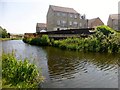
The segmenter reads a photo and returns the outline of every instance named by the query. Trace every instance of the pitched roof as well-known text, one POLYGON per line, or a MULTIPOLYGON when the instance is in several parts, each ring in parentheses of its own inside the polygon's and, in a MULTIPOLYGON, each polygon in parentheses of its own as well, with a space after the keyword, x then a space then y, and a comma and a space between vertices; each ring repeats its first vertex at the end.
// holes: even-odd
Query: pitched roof
POLYGON ((37 23, 36 27, 46 27, 46 24, 44 23, 37 23))
POLYGON ((49 6, 54 10, 52 11, 57 11, 70 13, 79 13, 77 11, 72 8, 64 7, 51 5, 49 6))
POLYGON ((94 21, 98 19, 101 20, 98 16, 97 18, 90 19, 88 20, 88 24, 90 24, 94 22, 94 21))
POLYGON ((90 19, 88 20, 88 24, 94 23, 93 22, 97 19, 99 18, 92 18, 94 19, 90 19))
POLYGON ((120 14, 110 14, 109 18, 110 17, 112 19, 116 19, 120 18, 120 14), (119 16, 119 17, 118 18, 118 16, 119 16))

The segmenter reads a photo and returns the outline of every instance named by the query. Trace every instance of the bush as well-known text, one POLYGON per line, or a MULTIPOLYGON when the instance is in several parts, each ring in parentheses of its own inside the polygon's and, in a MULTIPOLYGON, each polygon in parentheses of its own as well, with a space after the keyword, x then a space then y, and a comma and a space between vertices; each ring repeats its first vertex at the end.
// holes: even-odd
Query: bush
POLYGON ((54 40, 53 46, 58 47, 62 49, 74 50, 83 51, 88 52, 86 51, 93 52, 101 52, 118 53, 120 52, 120 38, 117 34, 113 33, 115 34, 111 33, 116 31, 112 30, 106 26, 99 26, 98 29, 95 34, 88 36, 90 37, 84 38, 69 38, 62 40, 54 40))
POLYGON ((95 31, 97 32, 91 35, 86 38, 76 38, 76 37, 64 39, 62 40, 53 40, 53 39, 50 41, 47 35, 44 35, 40 38, 33 38, 31 42, 31 44, 46 46, 50 45, 56 47, 58 47, 62 49, 75 50, 81 51, 100 52, 107 52, 111 53, 115 52, 116 53, 120 53, 120 33, 118 32, 117 32, 109 27, 104 25, 100 26, 98 26, 95 31))
POLYGON ((49 35, 42 35, 42 37, 32 38, 23 38, 23 40, 26 44, 27 43, 34 45, 42 46, 46 46, 50 45, 50 40, 48 36, 49 35))
POLYGON ((49 35, 43 35, 40 39, 40 43, 41 41, 40 45, 45 46, 49 45, 50 41, 49 37, 47 36, 49 35))
POLYGON ((23 42, 27 43, 31 44, 30 43, 32 39, 33 38, 23 38, 23 42))
POLYGON ((103 34, 108 36, 110 34, 114 34, 116 32, 109 27, 104 25, 101 26, 98 26, 97 29, 97 31, 99 31, 103 33, 103 34))
POLYGON ((2 78, 5 79, 6 83, 7 84, 11 84, 9 85, 14 86, 18 88, 33 88, 37 87, 39 83, 43 82, 43 80, 44 80, 42 76, 35 65, 34 64, 30 64, 27 59, 23 60, 25 61, 17 60, 12 52, 12 54, 8 53, 10 54, 4 54, 3 52, 2 59, 2 78))

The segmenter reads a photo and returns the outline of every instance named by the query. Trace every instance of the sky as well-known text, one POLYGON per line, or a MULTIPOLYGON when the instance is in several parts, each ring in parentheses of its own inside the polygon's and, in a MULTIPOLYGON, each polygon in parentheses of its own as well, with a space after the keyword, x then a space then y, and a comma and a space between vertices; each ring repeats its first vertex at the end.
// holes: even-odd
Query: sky
POLYGON ((73 8, 78 12, 81 14, 85 14, 87 19, 90 19, 98 17, 103 21, 105 25, 107 25, 107 21, 109 16, 109 14, 117 14, 118 12, 118 3, 120 0, 0 0, 0 26, 1 26, 6 29, 9 33, 20 34, 28 33, 32 33, 36 32, 36 23, 46 23, 46 16, 49 6, 49 5, 53 5, 67 7, 73 8))

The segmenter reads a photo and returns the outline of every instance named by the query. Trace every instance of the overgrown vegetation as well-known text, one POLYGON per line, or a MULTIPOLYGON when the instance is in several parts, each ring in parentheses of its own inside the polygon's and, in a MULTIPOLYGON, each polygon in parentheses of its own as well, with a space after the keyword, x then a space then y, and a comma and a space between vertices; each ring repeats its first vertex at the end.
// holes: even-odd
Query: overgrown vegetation
POLYGON ((14 53, 11 53, 7 54, 3 53, 2 56, 2 87, 5 88, 12 88, 10 87, 15 88, 34 88, 38 87, 38 84, 42 82, 43 82, 44 79, 42 75, 41 76, 41 71, 39 71, 35 65, 28 62, 28 61, 26 58, 24 61, 20 60, 17 60, 14 55, 14 53))
POLYGON ((48 46, 50 44, 50 40, 48 36, 46 35, 44 35, 40 38, 24 38, 23 41, 30 44, 34 45, 43 46, 48 46))
MULTIPOLYGON (((62 49, 74 50, 88 52, 101 52, 116 53, 120 53, 120 33, 115 31, 116 30, 114 30, 107 26, 103 25, 104 26, 98 26, 95 31, 96 33, 87 37, 88 38, 76 38, 76 37, 64 39, 62 40, 49 40, 48 36, 45 36, 47 35, 44 36, 48 38, 44 40, 44 42, 47 42, 47 44, 44 45, 49 45, 56 47, 58 47, 62 49), (51 41, 49 42, 46 41, 51 41)), ((31 38, 25 39, 25 42, 27 42, 31 44, 42 45, 43 45, 45 44, 41 44, 43 41, 41 41, 41 38, 45 37, 43 36, 40 38, 33 38, 33 39, 31 38), (30 43, 32 42, 34 41, 34 43, 30 43)))

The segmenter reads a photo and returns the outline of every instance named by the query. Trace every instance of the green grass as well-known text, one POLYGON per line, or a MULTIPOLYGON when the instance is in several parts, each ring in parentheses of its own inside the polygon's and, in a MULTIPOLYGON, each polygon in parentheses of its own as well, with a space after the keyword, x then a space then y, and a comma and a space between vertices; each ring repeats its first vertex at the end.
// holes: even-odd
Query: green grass
POLYGON ((0 38, 0 41, 12 40, 22 40, 22 38, 0 38))
POLYGON ((10 38, 0 38, 0 41, 11 40, 10 38))
POLYGON ((41 73, 40 69, 37 68, 36 65, 29 63, 27 59, 22 60, 18 60, 15 56, 14 53, 9 53, 7 54, 3 53, 2 56, 2 88, 38 88, 38 84, 43 82, 44 80, 44 78, 41 73))

